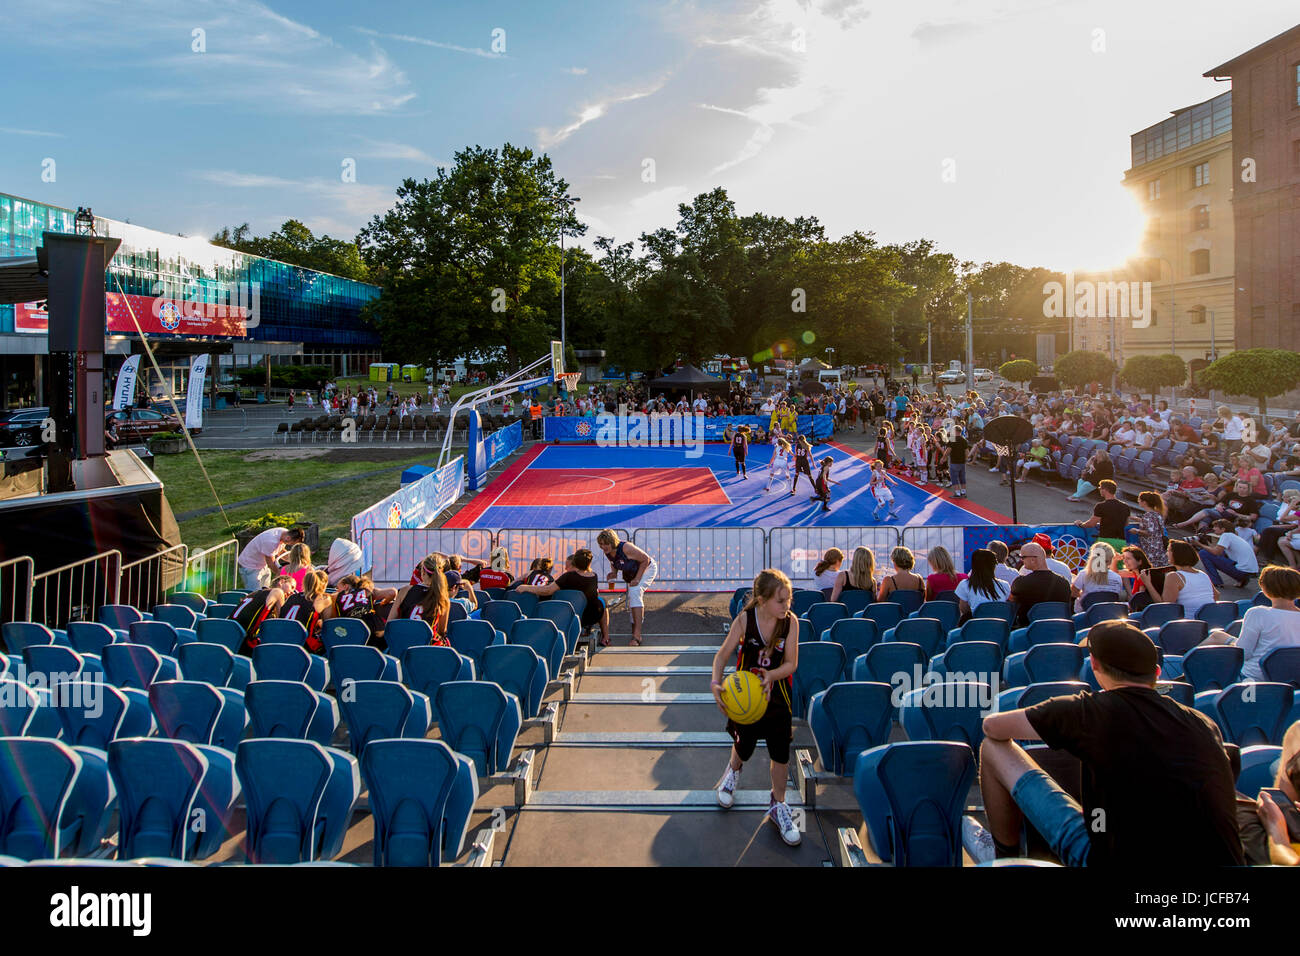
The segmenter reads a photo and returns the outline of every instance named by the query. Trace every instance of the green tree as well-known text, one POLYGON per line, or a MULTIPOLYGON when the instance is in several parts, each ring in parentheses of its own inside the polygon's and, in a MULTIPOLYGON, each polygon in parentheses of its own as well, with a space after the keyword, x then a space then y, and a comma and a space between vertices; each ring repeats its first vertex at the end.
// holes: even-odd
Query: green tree
POLYGON ((1261 416, 1267 416, 1267 399, 1286 393, 1300 385, 1300 354, 1280 349, 1257 348, 1236 351, 1217 360, 1198 374, 1198 381, 1206 387, 1222 391, 1230 395, 1247 395, 1257 399, 1261 416))
POLYGON ((1151 394, 1153 405, 1155 401, 1155 393, 1164 387, 1177 387, 1183 385, 1187 378, 1187 370, 1185 362, 1178 356, 1171 354, 1161 355, 1140 355, 1132 357, 1125 362, 1121 375, 1123 381, 1135 388, 1151 394))
POLYGON ((998 370, 998 374, 1010 382, 1027 383, 1038 374, 1037 366, 1032 360, 1018 359, 1003 363, 998 370))
POLYGON ((333 239, 327 235, 315 236, 310 229, 298 220, 288 220, 276 231, 265 237, 251 236, 248 222, 234 228, 225 227, 211 238, 214 244, 313 270, 362 281, 370 281, 369 271, 355 242, 333 239))
POLYGON ((1081 388, 1092 382, 1107 382, 1115 372, 1115 364, 1103 353, 1081 350, 1075 350, 1064 355, 1057 359, 1054 366, 1054 373, 1059 382, 1070 387, 1081 388))

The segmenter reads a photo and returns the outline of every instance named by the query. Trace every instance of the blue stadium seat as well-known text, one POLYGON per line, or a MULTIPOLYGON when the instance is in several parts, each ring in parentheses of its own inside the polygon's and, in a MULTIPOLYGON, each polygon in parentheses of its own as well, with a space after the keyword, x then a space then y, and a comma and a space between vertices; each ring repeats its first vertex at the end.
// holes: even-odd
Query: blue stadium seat
POLYGON ((1183 604, 1175 602, 1159 602, 1150 604, 1140 612, 1130 616, 1140 629, 1157 628, 1171 621, 1184 619, 1185 615, 1183 604))
POLYGON ((835 622, 849 617, 845 606, 839 603, 820 602, 813 604, 801 617, 808 625, 800 628, 800 642, 820 640, 823 632, 829 629, 835 622))
POLYGON ((246 800, 247 812, 246 853, 248 862, 282 864, 328 859, 338 853, 360 789, 359 769, 354 757, 310 741, 279 739, 252 739, 241 742, 234 763, 246 800))
POLYGON ((477 671, 481 672, 483 650, 487 647, 496 644, 504 643, 504 635, 487 622, 480 620, 467 620, 453 623, 449 626, 447 635, 450 645, 461 654, 473 660, 477 671))
POLYGON ((1244 747, 1262 744, 1280 745, 1284 733, 1289 724, 1288 719, 1296 704, 1296 692, 1289 684, 1266 682, 1244 682, 1231 685, 1221 691, 1210 690, 1196 695, 1196 708, 1216 720, 1222 730, 1225 741, 1244 747))
POLYGON ((329 653, 329 662, 335 688, 340 691, 348 681, 374 680, 400 681, 402 676, 400 664, 397 660, 373 647, 360 645, 338 645, 329 653))
POLYGON ((463 602, 454 599, 450 601, 448 608, 448 623, 460 620, 466 620, 469 616, 469 612, 463 602))
POLYGON ((910 614, 919 609, 924 600, 924 594, 920 591, 904 591, 894 590, 884 600, 897 604, 902 608, 905 615, 910 614))
MULTIPOLYGON (((837 644, 826 642, 813 642, 800 645, 797 668, 793 676, 793 685, 791 697, 792 716, 802 718, 806 716, 809 702, 812 696, 844 678, 846 660, 844 648, 837 644)), ((773 693, 779 692, 774 686, 773 693)))
POLYGON ((160 654, 151 647, 132 643, 122 643, 105 646, 102 659, 108 681, 120 688, 134 688, 146 691, 155 680, 173 680, 179 677, 178 664, 174 658, 160 654))
MULTIPOLYGON (((177 591, 168 596, 170 604, 186 607, 197 615, 205 615, 209 606, 207 599, 200 593, 192 591, 177 591)), ((194 624, 180 626, 194 627, 194 624)), ((157 617, 155 608, 155 617, 157 617)))
POLYGON ((825 599, 820 590, 816 590, 796 587, 793 592, 791 609, 796 617, 804 617, 806 613, 814 604, 823 603, 825 599))
POLYGON ((182 673, 186 679, 206 682, 218 687, 227 687, 242 691, 246 688, 252 676, 250 659, 233 653, 221 644, 198 642, 182 645, 178 650, 178 662, 182 673))
POLYGON ((233 653, 238 653, 244 641, 245 635, 244 628, 234 620, 208 617, 198 623, 196 630, 199 642, 221 644, 233 653))
POLYGON ((1068 620, 1072 617, 1068 605, 1064 602, 1040 602, 1030 607, 1027 613, 1027 619, 1031 623, 1044 619, 1068 620))
POLYGON ((108 747, 108 767, 118 789, 119 813, 118 859, 136 859, 142 857, 167 857, 179 860, 202 859, 214 854, 231 834, 230 821, 240 787, 234 768, 234 752, 175 739, 133 739, 114 740, 108 747))
POLYGON ((829 630, 821 635, 821 640, 839 644, 844 650, 846 661, 852 661, 880 642, 880 630, 874 621, 866 618, 854 618, 850 617, 836 621, 829 630))
POLYGON ((872 603, 874 599, 873 592, 864 590, 854 590, 850 591, 842 591, 838 603, 843 605, 848 616, 853 617, 872 603))
POLYGON ((957 627, 960 621, 960 609, 959 605, 950 601, 932 600, 923 603, 917 611, 911 614, 908 618, 930 618, 939 620, 945 633, 957 627))
POLYGON ((948 590, 946 591, 936 592, 931 601, 944 601, 954 604, 958 604, 960 600, 957 595, 955 590, 948 590))
POLYGON ((503 633, 508 633, 513 623, 523 617, 518 605, 511 601, 503 600, 494 602, 480 607, 480 619, 490 624, 497 630, 503 633))
POLYGON ((1202 642, 1208 635, 1208 626, 1205 621, 1197 620, 1181 619, 1168 622, 1156 628, 1145 629, 1148 636, 1168 655, 1182 656, 1202 642))
POLYGON ((958 628, 949 629, 946 645, 950 647, 963 642, 992 642, 997 644, 1004 652, 1009 642, 1010 630, 1008 623, 1000 617, 976 617, 971 618, 958 628))
POLYGON ((181 604, 168 603, 154 606, 151 613, 153 620, 169 624, 177 630, 184 629, 194 630, 199 616, 194 610, 181 604))
POLYGON ((178 642, 178 634, 173 626, 164 622, 148 620, 131 623, 128 630, 128 642, 150 647, 161 655, 174 655, 178 642))
POLYGON ((812 696, 808 711, 808 722, 817 744, 823 767, 831 774, 852 775, 860 752, 887 742, 892 726, 892 687, 885 683, 841 681, 812 696))
POLYGON ((896 627, 904 617, 904 609, 900 603, 887 601, 871 603, 861 611, 854 614, 854 617, 859 617, 875 621, 878 627, 882 632, 890 628, 896 627))
MULTIPOLYGON (((586 608, 587 602, 586 596, 583 592, 572 589, 559 589, 547 600, 558 601, 564 601, 570 604, 575 614, 581 617, 586 608)), ((748 588, 737 589, 748 592, 748 588)), ((531 613, 529 617, 535 616, 531 613)))
POLYGON ((339 696, 339 707, 348 729, 350 748, 353 754, 360 756, 369 742, 376 739, 401 738, 422 739, 429 730, 431 719, 430 701, 426 696, 399 683, 391 681, 356 681, 350 692, 342 691, 339 696))
POLYGON ((482 589, 482 594, 486 596, 489 602, 493 602, 507 600, 507 588, 493 587, 482 589))
POLYGON ((851 676, 854 681, 866 681, 890 683, 895 674, 907 674, 910 680, 922 676, 928 659, 922 647, 916 644, 895 642, 876 644, 864 654, 855 659, 851 676))
POLYGON ((194 680, 156 681, 149 690, 149 703, 158 724, 160 736, 202 745, 211 745, 233 752, 243 733, 246 721, 246 705, 243 693, 194 680))
POLYGON ((234 589, 220 592, 217 599, 219 603, 237 606, 250 592, 240 589, 234 589))
POLYGON ((108 810, 114 795, 104 755, 91 748, 77 748, 53 739, 0 737, 0 853, 26 860, 88 855, 98 849, 109 818, 108 810))
POLYGON ((996 618, 1005 622, 1009 629, 1014 622, 1016 614, 1016 606, 1009 601, 985 601, 975 608, 972 615, 974 619, 996 618))
POLYGON ((1038 703, 1059 696, 1071 696, 1089 688, 1085 681, 1071 681, 1044 682, 1004 690, 999 693, 997 711, 1003 712, 1031 707, 1038 703))
POLYGON ((215 603, 208 606, 205 615, 205 619, 229 619, 238 606, 231 604, 227 604, 215 603))
POLYGON ((371 636, 369 627, 365 621, 358 618, 337 617, 322 623, 321 640, 328 656, 337 646, 361 646, 367 644, 371 636))
POLYGON ((296 619, 267 618, 256 632, 259 646, 269 644, 282 644, 305 647, 307 636, 306 628, 296 619))
POLYGON ((733 619, 738 616, 749 596, 752 590, 752 585, 742 585, 734 590, 729 603, 729 618, 733 619))
POLYGON ((518 699, 523 717, 529 719, 536 717, 540 709, 547 681, 547 665, 532 648, 521 644, 492 645, 484 650, 482 658, 483 669, 479 679, 497 684, 518 699))
MULTIPOLYGON (((581 632, 580 618, 568 602, 551 599, 539 603, 536 612, 536 616, 553 622, 564 636, 566 643, 566 653, 571 654, 575 653, 581 632)), ((511 633, 507 627, 502 633, 511 633)))
POLYGON ((98 622, 77 621, 68 623, 66 631, 71 647, 79 653, 102 654, 103 647, 111 643, 120 642, 120 638, 112 629, 98 622))
POLYGON ((387 623, 384 632, 384 638, 387 644, 387 654, 400 660, 411 647, 431 645, 433 640, 433 629, 426 621, 413 619, 396 619, 387 623))
POLYGON ((984 682, 969 681, 932 684, 909 691, 902 697, 899 709, 902 725, 910 740, 941 740, 965 742, 977 753, 983 738, 982 722, 985 711, 991 711, 996 702, 990 684, 984 682))
POLYGON ((51 689, 49 704, 57 715, 60 723, 64 742, 77 746, 85 746, 104 750, 110 741, 128 734, 121 732, 124 726, 139 733, 142 724, 146 734, 152 727, 152 716, 142 720, 137 710, 136 719, 128 723, 127 717, 132 708, 132 702, 122 690, 102 683, 67 681, 51 689))
POLYGON ((1011 632, 1008 643, 1008 650, 1013 653, 1022 652, 1035 645, 1047 643, 1071 643, 1075 641, 1076 629, 1072 621, 1067 619, 1043 618, 1032 622, 1025 628, 1017 629, 1011 632))
POLYGON ((508 593, 508 600, 514 602, 519 608, 520 612, 525 618, 533 616, 540 600, 537 595, 527 592, 522 592, 515 589, 510 589, 508 593))
MULTIPOLYGON (((83 656, 69 647, 55 644, 49 645, 29 645, 23 650, 22 655, 28 683, 33 683, 33 677, 39 686, 50 687, 63 680, 71 680, 83 675, 86 670, 87 660, 95 661, 99 659, 94 655, 83 656)), ((92 665, 91 672, 96 669, 92 665)))
POLYGON ((1232 601, 1218 601, 1202 606, 1197 612, 1196 619, 1207 623, 1211 629, 1227 629, 1238 617, 1236 603, 1232 601))
MULTIPOLYGON (((1089 604, 1085 598, 1086 610, 1074 615, 1072 619, 1076 630, 1086 629, 1104 621, 1117 619, 1122 620, 1127 619, 1130 613, 1127 603, 1115 600, 1104 600, 1089 604)), ((1098 594, 1110 594, 1110 592, 1094 592, 1098 594)))
POLYGON ((937 655, 930 660, 929 670, 942 676, 959 674, 968 675, 962 679, 992 682, 993 678, 1001 674, 1003 655, 1001 645, 995 642, 973 641, 963 641, 952 645, 941 655, 937 655))
POLYGON ((28 622, 6 622, 2 628, 5 647, 8 653, 12 655, 19 655, 27 646, 53 644, 57 641, 55 635, 51 629, 40 624, 28 622))
POLYGON ((1035 644, 1026 652, 1018 652, 1007 657, 1004 663, 1003 676, 1006 686, 1015 687, 1036 683, 1078 680, 1083 663, 1084 653, 1082 648, 1072 643, 1035 644))
POLYGON ((361 759, 361 772, 367 786, 375 829, 373 843, 375 866, 439 866, 445 857, 452 860, 461 853, 468 829, 470 810, 478 796, 477 777, 471 760, 456 754, 442 741, 387 739, 370 743, 361 759))
POLYGON ((1158 680, 1156 686, 1158 692, 1187 707, 1194 707, 1195 691, 1191 684, 1181 680, 1158 680))
POLYGON ((439 685, 434 703, 442 739, 455 751, 470 758, 474 763, 478 777, 486 777, 507 769, 522 720, 519 701, 496 684, 483 681, 451 681, 439 685))
POLYGON ((937 653, 944 644, 948 631, 937 618, 904 618, 898 626, 885 631, 882 637, 882 643, 898 642, 919 644, 922 648, 927 659, 937 653))
POLYGON ((114 604, 100 606, 97 616, 97 620, 115 630, 127 632, 131 624, 145 619, 143 614, 137 608, 127 605, 118 605, 114 604))
POLYGON ((248 722, 248 734, 250 738, 285 738, 311 740, 326 746, 332 738, 338 723, 338 706, 334 699, 325 694, 314 692, 305 683, 286 681, 252 681, 244 693, 248 722))
POLYGON ((1240 753, 1241 769, 1237 777, 1236 788, 1238 792, 1252 799, 1257 799, 1260 789, 1274 786, 1282 751, 1281 746, 1267 745, 1255 745, 1241 748, 1240 753))
POLYGON ((897 866, 959 866, 962 860, 961 819, 967 794, 975 777, 975 754, 967 744, 941 741, 909 741, 879 746, 859 755, 854 774, 854 791, 868 828, 872 845, 880 858, 897 866))
POLYGON ((1244 654, 1241 648, 1230 645, 1194 647, 1183 656, 1182 665, 1184 680, 1190 683, 1196 693, 1208 690, 1220 690, 1240 680, 1244 654))
POLYGON ((329 683, 329 670, 325 658, 308 652, 301 644, 279 643, 269 643, 262 641, 252 650, 252 667, 259 680, 303 681, 315 691, 324 691, 329 683))
POLYGON ((547 680, 555 679, 559 675, 566 649, 564 637, 552 621, 541 618, 529 618, 518 621, 514 624, 508 637, 508 644, 526 646, 532 649, 541 659, 545 665, 547 680))
POLYGON ((444 646, 412 647, 403 660, 403 681, 406 686, 427 696, 431 700, 435 699, 437 688, 443 683, 456 680, 474 680, 476 676, 473 662, 449 647, 444 646))
POLYGON ((1300 648, 1294 647, 1280 647, 1273 650, 1264 656, 1260 663, 1260 667, 1265 680, 1272 682, 1288 683, 1295 687, 1300 687, 1300 648))

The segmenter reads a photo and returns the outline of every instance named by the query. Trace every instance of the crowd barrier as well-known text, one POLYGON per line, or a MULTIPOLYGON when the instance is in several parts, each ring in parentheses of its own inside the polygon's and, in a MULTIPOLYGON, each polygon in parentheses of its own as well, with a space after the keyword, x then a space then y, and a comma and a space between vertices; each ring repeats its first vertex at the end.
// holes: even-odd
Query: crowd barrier
POLYGON ((232 539, 210 548, 191 553, 187 559, 183 590, 199 592, 207 596, 215 596, 222 591, 240 589, 243 585, 238 570, 237 560, 240 549, 237 539, 232 539))
POLYGON ((119 603, 119 590, 123 558, 118 550, 112 550, 41 573, 32 578, 28 605, 30 609, 29 619, 52 628, 64 628, 71 620, 94 620, 101 605, 119 603))
POLYGON ((0 562, 0 624, 15 621, 26 621, 31 619, 32 584, 34 576, 34 563, 32 558, 24 556, 0 562))
POLYGON ((889 554, 899 543, 899 530, 891 526, 841 527, 784 527, 771 529, 769 535, 768 566, 781 570, 798 586, 807 586, 814 578, 815 567, 827 550, 833 547, 840 549, 845 555, 845 563, 841 568, 847 570, 854 550, 861 545, 872 549, 878 567, 888 568, 889 554))
POLYGON ((704 585, 728 589, 752 583, 755 575, 766 566, 766 537, 762 528, 728 527, 636 529, 631 537, 636 546, 655 558, 658 567, 655 587, 674 586, 689 590, 697 589, 704 585))
MULTIPOLYGON (((519 575, 526 571, 534 559, 541 557, 551 557, 558 572, 563 569, 564 559, 578 549, 589 548, 594 556, 592 568, 603 579, 611 569, 610 563, 596 543, 596 535, 600 529, 511 529, 499 529, 495 543, 507 549, 514 574, 519 575)), ((614 528, 621 540, 631 540, 631 536, 627 530, 614 528)))
POLYGON ((188 549, 186 545, 179 544, 150 556, 122 565, 119 578, 119 602, 145 610, 166 602, 166 594, 177 589, 184 578, 187 565, 188 549))
MULTIPOLYGON (((543 439, 549 442, 595 442, 605 445, 633 447, 673 447, 686 446, 703 441, 724 441, 726 428, 744 425, 767 432, 771 423, 770 415, 714 417, 692 415, 627 413, 623 415, 604 412, 587 416, 548 416, 543 421, 543 439)), ((830 439, 833 433, 833 417, 829 415, 799 415, 797 431, 818 441, 830 439)))
POLYGON ((378 583, 389 585, 407 583, 415 566, 432 552, 455 554, 486 561, 495 543, 495 536, 491 531, 483 529, 435 529, 369 528, 362 532, 362 539, 358 542, 364 554, 372 554, 372 577, 378 583))
POLYGON ((491 468, 505 459, 522 445, 523 438, 521 421, 516 421, 490 434, 484 441, 487 469, 491 468))

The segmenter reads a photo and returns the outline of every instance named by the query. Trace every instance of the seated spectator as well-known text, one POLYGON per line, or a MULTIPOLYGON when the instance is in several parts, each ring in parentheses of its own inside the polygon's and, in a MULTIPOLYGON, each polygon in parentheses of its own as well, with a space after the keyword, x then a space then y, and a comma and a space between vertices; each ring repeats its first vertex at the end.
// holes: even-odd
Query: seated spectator
POLYGON ((1032 541, 1019 548, 1025 571, 1011 584, 1010 599, 1017 607, 1016 627, 1028 626, 1028 613, 1034 605, 1045 602, 1058 602, 1069 605, 1071 597, 1070 586, 1066 578, 1048 569, 1046 552, 1040 544, 1032 541))
POLYGON ((1142 572, 1151 570, 1152 566, 1144 550, 1136 545, 1128 545, 1123 549, 1118 573, 1125 584, 1130 610, 1136 612, 1143 610, 1152 600, 1145 587, 1141 576, 1142 572))
POLYGON ((821 591, 826 599, 830 600, 845 557, 844 552, 837 548, 832 547, 825 552, 822 558, 814 568, 815 587, 821 591))
POLYGON ((1007 601, 1010 595, 1010 583, 997 577, 996 572, 998 563, 994 550, 983 548, 973 551, 971 558, 971 573, 957 584, 955 591, 963 618, 969 618, 983 604, 989 601, 1007 601))
POLYGON ((1259 568, 1254 548, 1235 532, 1235 523, 1225 519, 1215 520, 1211 528, 1219 534, 1213 543, 1204 544, 1199 551, 1201 563, 1216 588, 1222 586, 1221 574, 1232 578, 1236 587, 1243 587, 1252 575, 1258 574, 1259 568))
POLYGON ((360 547, 350 540, 343 538, 336 538, 331 545, 326 570, 329 586, 335 586, 344 578, 350 575, 359 574, 363 555, 360 547))
POLYGON ((1135 433, 1132 446, 1139 451, 1147 450, 1153 447, 1155 438, 1145 420, 1139 420, 1135 425, 1135 433))
MULTIPOLYGON (((1283 814, 1283 810, 1268 793, 1261 793, 1256 800, 1238 794, 1238 820, 1244 852, 1249 865, 1269 865, 1300 866, 1300 829, 1283 814)), ((1300 720, 1290 726, 1284 735, 1277 772, 1272 785, 1290 805, 1300 811, 1300 720)), ((1294 822, 1296 815, 1292 814, 1289 819, 1294 822)))
POLYGON ((836 576, 829 601, 838 602, 845 591, 862 591, 867 592, 871 600, 875 601, 875 564, 874 553, 868 548, 860 546, 855 549, 849 569, 839 572, 836 576))
POLYGON ((926 600, 933 600, 937 594, 954 591, 966 575, 957 571, 951 554, 943 546, 937 546, 929 550, 927 558, 931 573, 926 579, 926 600))
POLYGON ((474 565, 461 576, 466 580, 476 583, 480 588, 508 588, 515 580, 510 571, 510 560, 508 552, 504 547, 496 547, 490 553, 488 562, 473 558, 465 557, 464 560, 474 565))
POLYGON ((1133 448, 1136 435, 1136 431, 1129 421, 1126 419, 1119 423, 1112 432, 1111 438, 1112 442, 1120 444, 1125 448, 1133 448))
POLYGON ((599 594, 599 577, 591 568, 593 554, 589 549, 581 548, 567 559, 564 572, 557 578, 549 583, 537 585, 520 585, 519 590, 535 594, 540 598, 549 598, 560 590, 574 590, 582 592, 586 599, 586 606, 581 616, 581 626, 585 630, 598 624, 600 628, 600 644, 605 647, 610 645, 608 611, 599 594))
POLYGON ((1119 574, 1111 569, 1115 559, 1115 551, 1109 544, 1099 541, 1093 545, 1089 551, 1085 565, 1075 577, 1071 587, 1071 594, 1076 599, 1075 609, 1078 613, 1084 610, 1083 598, 1093 593, 1108 592, 1115 594, 1117 601, 1124 596, 1124 585, 1119 574))
POLYGON ((304 576, 313 569, 310 558, 310 552, 305 543, 298 542, 288 549, 288 564, 282 568, 282 572, 292 577, 299 590, 302 591, 304 576))
POLYGON ((1197 568, 1200 558, 1196 549, 1186 541, 1171 540, 1166 550, 1169 567, 1164 569, 1162 587, 1157 589, 1156 569, 1138 573, 1152 602, 1182 603, 1185 618, 1194 619, 1200 608, 1219 599, 1217 589, 1207 574, 1197 568))
POLYGON ((891 562, 894 568, 894 573, 883 578, 879 587, 877 600, 885 600, 892 591, 920 591, 924 598, 925 580, 913 571, 914 557, 909 548, 898 546, 891 553, 891 562))
POLYGON ((1245 862, 1237 826, 1233 772, 1218 727, 1210 718, 1157 692, 1158 652, 1148 636, 1130 622, 1108 621, 1091 628, 1087 641, 1094 674, 1103 691, 1054 698, 1029 708, 994 714, 984 719, 979 781, 990 828, 985 832, 970 817, 963 821, 964 842, 977 861, 1021 855, 1020 842, 1025 818, 1044 836, 1056 855, 1066 866, 1131 867, 1151 864, 1154 852, 1161 864, 1186 867, 1239 866, 1245 862), (1077 757, 1082 762, 1082 805, 1065 793, 1016 741, 1037 739, 1077 757), (1152 831, 1178 835, 1153 849, 1152 831))
POLYGON ((994 554, 995 562, 994 574, 997 579, 1006 583, 1009 588, 1019 575, 1019 571, 1008 563, 1009 559, 1009 550, 1006 544, 1000 540, 991 540, 986 547, 994 554))
POLYGON ((1083 472, 1078 480, 1076 490, 1072 495, 1068 496, 1068 500, 1077 501, 1081 500, 1094 491, 1101 481, 1114 478, 1114 466, 1106 449, 1098 447, 1091 455, 1083 472))
MULTIPOLYGON (((1049 452, 1041 438, 1034 438, 1031 442, 1031 448, 1021 457, 1017 467, 1017 481, 1022 482, 1026 481, 1031 471, 1042 470, 1049 457, 1049 452)), ((1003 484, 1009 483, 1004 479, 1003 484)))
POLYGON ((1199 442, 1200 436, 1196 429, 1192 428, 1189 424, 1180 418, 1171 419, 1170 434, 1171 441, 1194 443, 1199 442))
POLYGON ((384 628, 390 609, 387 605, 396 600, 398 591, 392 588, 377 588, 368 574, 347 576, 339 582, 334 598, 334 607, 326 617, 352 617, 365 621, 370 630, 370 638, 367 643, 382 651, 388 648, 383 636, 384 628))
POLYGON ((1234 644, 1243 650, 1245 658, 1242 669, 1242 679, 1252 681, 1265 680, 1259 664, 1269 652, 1280 647, 1300 647, 1300 610, 1294 602, 1300 597, 1300 572, 1292 568, 1270 565, 1260 572, 1260 588, 1271 604, 1250 607, 1243 618, 1239 637, 1235 637, 1225 630, 1215 628, 1202 643, 1206 645, 1234 644))
POLYGON ((429 554, 420 565, 421 583, 416 585, 406 585, 397 595, 387 619, 389 621, 402 619, 423 620, 429 625, 433 632, 432 644, 442 646, 447 645, 446 633, 449 620, 450 595, 447 580, 443 570, 444 562, 440 555, 429 554))

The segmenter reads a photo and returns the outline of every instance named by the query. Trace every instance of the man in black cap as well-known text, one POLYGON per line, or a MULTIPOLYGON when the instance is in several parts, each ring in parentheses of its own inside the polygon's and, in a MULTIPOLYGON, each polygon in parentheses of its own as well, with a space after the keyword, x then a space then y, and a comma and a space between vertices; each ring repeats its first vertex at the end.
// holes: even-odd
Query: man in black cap
POLYGON ((1087 638, 1094 674, 1103 691, 1054 698, 1028 708, 985 717, 979 779, 991 833, 979 834, 973 819, 964 823, 967 847, 975 856, 1019 857, 1022 823, 1027 817, 1066 866, 1185 865, 1202 867, 1244 864, 1235 811, 1234 778, 1218 727, 1208 717, 1157 692, 1158 649, 1138 627, 1121 620, 1094 625, 1087 638), (1082 764, 1082 806, 1073 799, 1017 744, 1017 740, 1041 740, 1078 758, 1082 764))

